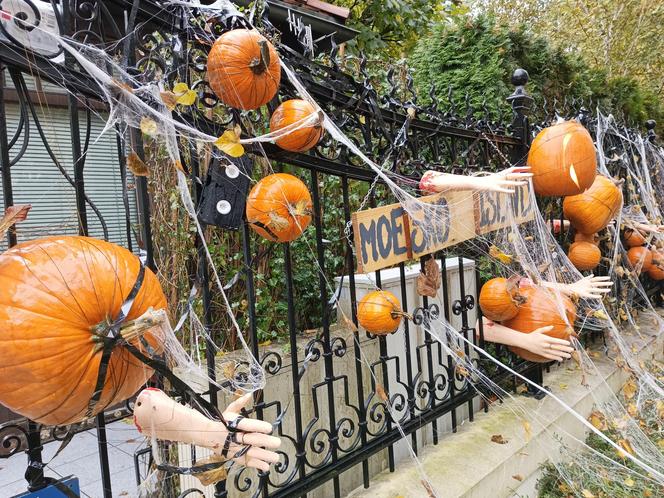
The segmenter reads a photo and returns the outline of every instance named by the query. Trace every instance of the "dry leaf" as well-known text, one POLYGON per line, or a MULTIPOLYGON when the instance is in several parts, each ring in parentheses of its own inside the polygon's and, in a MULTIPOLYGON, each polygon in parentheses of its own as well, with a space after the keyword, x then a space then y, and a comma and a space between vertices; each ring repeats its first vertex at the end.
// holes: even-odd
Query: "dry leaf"
POLYGON ((267 224, 269 227, 273 228, 278 231, 286 230, 290 227, 290 223, 288 219, 284 217, 277 213, 270 211, 269 214, 269 220, 267 224))
POLYGON ((593 411, 590 415, 588 419, 593 426, 600 431, 604 431, 608 429, 608 425, 607 424, 606 419, 603 413, 599 411, 593 411))
POLYGON ((131 151, 127 157, 126 163, 128 168, 134 176, 148 176, 149 171, 147 166, 144 161, 140 158, 136 152, 131 151))
POLYGON ((114 78, 111 79, 112 83, 117 87, 130 93, 134 93, 134 91, 132 87, 126 83, 125 83, 114 78))
POLYGON ((638 413, 638 409, 636 404, 634 403, 629 403, 627 406, 627 411, 630 416, 634 418, 635 417, 636 417, 638 413))
POLYGON ((637 387, 635 383, 631 378, 623 387, 622 390, 624 395, 627 400, 632 399, 635 395, 637 391, 637 387))
POLYGON ((267 340, 262 342, 261 343, 260 341, 259 346, 264 347, 266 347, 271 345, 271 340, 267 340))
POLYGON ((186 173, 182 164, 180 160, 176 160, 174 164, 175 168, 180 171, 184 173, 186 173))
POLYGON ((501 434, 496 434, 491 436, 491 441, 498 444, 507 444, 509 441, 505 439, 504 438, 501 434))
POLYGON ((524 478, 522 475, 518 474, 514 475, 513 474, 512 478, 521 482, 522 480, 523 482, 524 478))
POLYGON ((163 91, 165 92, 160 92, 160 96, 163 102, 166 106, 169 111, 173 111, 178 103, 178 98, 173 92, 167 91, 163 91))
POLYGON ((603 310, 596 310, 592 312, 592 316, 596 318, 604 320, 608 320, 608 316, 606 314, 603 310))
POLYGON ((489 250, 489 255, 492 257, 497 259, 504 264, 508 265, 512 263, 514 257, 510 255, 503 252, 497 247, 494 245, 492 245, 489 250))
POLYGON ((227 478, 227 469, 223 465, 226 460, 219 455, 211 455, 211 456, 197 461, 196 465, 199 466, 216 463, 220 464, 219 468, 214 468, 210 470, 199 472, 193 474, 201 483, 204 486, 212 485, 227 478))
POLYGON ((526 437, 526 441, 530 441, 530 440, 532 436, 532 431, 531 424, 526 420, 522 420, 522 425, 523 425, 526 437))
POLYGON ((651 490, 649 489, 644 489, 643 491, 643 495, 645 498, 649 498, 653 496, 653 494, 651 490))
POLYGON ((215 146, 231 157, 241 157, 245 151, 243 146, 240 142, 240 137, 236 130, 232 130, 228 129, 214 143, 215 146))
POLYGON ((345 324, 349 329, 352 332, 357 332, 358 330, 358 328, 353 321, 348 318, 348 317, 344 315, 343 318, 345 324))
POLYGON ((145 116, 141 118, 140 125, 141 130, 145 135, 152 136, 156 135, 157 131, 157 123, 151 118, 145 116))
POLYGON ((225 379, 233 379, 235 376, 236 369, 236 365, 234 361, 230 361, 222 364, 222 369, 223 375, 225 379))
POLYGON ((177 103, 181 105, 188 106, 193 105, 196 99, 197 95, 195 91, 190 89, 186 83, 181 83, 176 84, 173 89, 173 93, 177 98, 177 103))
POLYGON ((436 495, 433 490, 430 483, 423 479, 422 478, 421 482, 423 486, 427 492, 430 498, 436 498, 436 495))
POLYGON ((378 396, 382 401, 386 402, 388 401, 388 397, 386 392, 381 384, 376 384, 376 388, 375 391, 378 396))
POLYGON ((594 494, 590 491, 587 489, 583 489, 581 493, 583 497, 584 498, 596 498, 594 494))
POLYGON ((633 487, 635 483, 635 481, 631 478, 629 477, 624 480, 624 484, 628 487, 633 487))
POLYGON ((17 205, 11 206, 7 208, 3 217, 0 221, 0 236, 4 235, 14 224, 24 221, 27 217, 28 213, 32 206, 27 204, 22 205, 17 205))
MULTIPOLYGON (((633 455, 634 453, 633 447, 629 441, 624 439, 622 439, 617 442, 620 447, 625 451, 623 452, 633 455)), ((619 456, 620 456, 625 459, 625 454, 621 452, 619 452, 619 456)))
POLYGON ((426 296, 435 298, 442 282, 440 270, 436 261, 432 256, 426 261, 424 271, 420 271, 417 282, 417 293, 422 296, 426 296))

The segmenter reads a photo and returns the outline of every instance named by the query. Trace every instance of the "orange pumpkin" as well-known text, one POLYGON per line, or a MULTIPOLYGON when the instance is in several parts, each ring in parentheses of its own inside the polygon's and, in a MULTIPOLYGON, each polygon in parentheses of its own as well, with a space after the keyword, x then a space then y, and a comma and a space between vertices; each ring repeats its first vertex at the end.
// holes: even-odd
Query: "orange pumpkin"
POLYGON ((523 303, 523 299, 518 292, 518 283, 512 283, 510 280, 500 277, 488 280, 482 287, 479 298, 479 304, 483 314, 489 319, 495 321, 501 321, 513 318, 518 312, 519 306, 523 303))
POLYGON ((592 270, 597 267, 601 259, 601 251, 596 245, 590 242, 575 242, 569 247, 568 256, 573 265, 580 271, 585 271, 592 270))
POLYGON ((565 121, 544 129, 540 132, 532 143, 529 151, 527 163, 531 168, 533 175, 533 183, 536 194, 547 196, 563 196, 579 194, 591 186, 595 178, 597 165, 595 148, 591 136, 583 125, 575 121, 565 121))
POLYGON ((664 267, 660 266, 661 265, 652 264, 648 270, 647 271, 648 274, 650 278, 657 281, 664 280, 664 267))
POLYGON ((650 249, 642 246, 638 246, 630 248, 627 252, 627 257, 632 267, 641 271, 648 271, 652 265, 653 259, 653 255, 650 249))
POLYGON ((578 232, 577 232, 574 237, 574 242, 587 242, 591 243, 595 245, 599 245, 599 238, 598 234, 594 233, 595 234, 585 234, 578 232))
MULTIPOLYGON (((278 107, 272 115, 270 121, 270 131, 274 133, 286 127, 304 120, 316 112, 314 108, 309 102, 299 99, 292 99, 284 102, 278 107)), ((283 149, 293 152, 304 152, 309 150, 315 146, 319 141, 322 135, 323 130, 320 124, 314 124, 301 127, 276 140, 276 144, 283 149)))
POLYGON ((253 187, 249 194, 246 205, 246 218, 252 229, 264 238, 276 242, 289 242, 299 237, 311 222, 312 202, 310 193, 305 184, 293 175, 282 173, 276 173, 263 178, 253 187))
MULTIPOLYGON (((138 258, 127 250, 116 245, 92 238, 75 236, 58 236, 35 240, 17 245, 0 256, 0 403, 29 419, 48 425, 62 425, 83 421, 95 388, 102 356, 100 336, 108 333, 106 325, 118 315, 120 308, 135 284, 140 264, 138 258)), ((92 414, 129 398, 152 376, 152 370, 135 358, 123 346, 116 346, 110 358, 104 388, 92 414)), ((150 309, 165 309, 166 300, 156 276, 146 268, 143 282, 126 320, 136 319, 150 309)), ((160 351, 158 336, 147 329, 143 336, 156 350, 160 351)))
POLYGON ((281 72, 279 57, 273 45, 256 30, 236 29, 227 32, 216 40, 208 56, 207 68, 208 80, 211 88, 221 101, 232 107, 247 110, 256 109, 270 101, 276 94, 279 88, 281 72))
POLYGON ((358 305, 358 323, 370 333, 378 335, 386 335, 397 330, 400 324, 403 313, 400 303, 396 296, 390 292, 379 290, 367 293, 360 301, 358 305))
POLYGON ((645 237, 637 230, 629 229, 624 230, 624 239, 627 247, 635 247, 645 245, 646 241, 645 237))
POLYGON ((569 219, 577 231, 586 234, 592 234, 604 229, 618 213, 622 205, 622 192, 611 179, 601 175, 597 175, 591 187, 579 195, 565 197, 563 204, 564 216, 569 219))
POLYGON ((653 249, 651 250, 652 256, 652 264, 664 267, 664 250, 657 248, 658 249, 653 249))
MULTIPOLYGON (((545 334, 549 336, 568 340, 573 331, 572 327, 577 313, 575 307, 569 298, 561 296, 565 312, 565 317, 561 315, 559 308, 560 304, 556 296, 541 288, 532 286, 521 290, 527 302, 520 307, 516 317, 502 323, 506 326, 523 333, 530 333, 541 327, 552 325, 553 329, 545 334)), ((546 362, 551 361, 520 347, 511 346, 510 350, 526 360, 537 362, 546 362)))

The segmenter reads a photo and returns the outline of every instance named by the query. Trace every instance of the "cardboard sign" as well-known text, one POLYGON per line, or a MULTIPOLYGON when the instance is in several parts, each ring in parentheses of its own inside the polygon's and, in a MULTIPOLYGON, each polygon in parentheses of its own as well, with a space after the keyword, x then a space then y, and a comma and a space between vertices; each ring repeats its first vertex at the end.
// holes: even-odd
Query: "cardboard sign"
POLYGON ((423 256, 454 245, 482 234, 509 226, 508 207, 512 204, 517 224, 534 219, 534 206, 527 187, 519 187, 515 194, 489 193, 472 193, 468 191, 450 192, 424 197, 419 200, 432 206, 418 205, 416 212, 407 213, 399 203, 353 213, 352 218, 358 273, 364 273, 380 269, 423 256))

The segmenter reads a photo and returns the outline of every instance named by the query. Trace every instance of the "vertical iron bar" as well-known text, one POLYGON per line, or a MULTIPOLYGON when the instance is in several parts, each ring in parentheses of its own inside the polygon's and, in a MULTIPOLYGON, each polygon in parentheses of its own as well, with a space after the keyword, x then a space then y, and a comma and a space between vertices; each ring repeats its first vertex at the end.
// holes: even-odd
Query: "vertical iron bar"
MULTIPOLYGON (((466 292, 463 256, 458 256, 459 288, 460 286, 460 297, 462 305, 461 309, 462 327, 462 333, 465 339, 469 341, 469 334, 468 309, 466 302, 466 292)), ((469 421, 474 421, 473 401, 473 397, 468 401, 469 421)), ((465 357, 470 360, 470 345, 465 341, 464 346, 465 357)), ((470 385, 467 385, 466 389, 470 389, 470 385)))
MULTIPOLYGON (((415 419, 415 393, 413 383, 413 374, 409 325, 409 320, 404 320, 404 348, 406 357, 407 391, 407 402, 411 419, 415 419)), ((403 262, 399 264, 400 282, 403 310, 407 312, 408 308, 407 292, 405 276, 405 266, 403 262)), ((417 456, 418 451, 417 438, 417 433, 415 430, 411 435, 411 444, 414 452, 417 456)))
MULTIPOLYGON (((447 275, 447 258, 445 253, 441 257, 441 271, 442 279, 443 297, 442 302, 446 324, 451 324, 451 321, 449 305, 450 302, 447 275)), ((454 361, 451 355, 449 353, 447 356, 448 381, 450 382, 450 399, 453 399, 456 395, 455 373, 454 361)), ((453 402, 453 407, 450 413, 453 433, 457 432, 457 421, 456 406, 453 402)), ((437 436, 434 444, 437 444, 437 436)))
MULTIPOLYGON (((9 152, 8 135, 4 95, 5 79, 5 69, 3 65, 0 69, 0 157, 2 178, 3 200, 5 210, 14 204, 13 195, 13 190, 11 176, 11 169, 9 152)), ((8 247, 12 247, 17 243, 17 239, 15 230, 12 226, 6 233, 8 247)))
MULTIPOLYGON (((334 385, 333 353, 331 347, 330 326, 328 312, 328 300, 327 283, 325 275, 325 258, 323 242, 323 223, 320 199, 318 174, 315 170, 311 170, 311 187, 313 202, 313 216, 315 228, 319 283, 323 333, 325 380, 327 387, 327 396, 329 411, 330 443, 331 447, 332 463, 336 462, 338 457, 338 433, 336 429, 336 417, 334 385)), ((340 485, 338 477, 333 478, 334 498, 340 497, 340 485)))
MULTIPOLYGON (((364 400, 364 392, 362 372, 362 364, 363 360, 361 356, 359 334, 357 330, 354 333, 354 338, 355 352, 354 350, 357 387, 359 417, 359 421, 358 425, 362 444, 365 445, 367 441, 367 417, 366 408, 364 400)), ((346 254, 346 267, 349 273, 349 286, 351 301, 351 312, 353 324, 357 327, 358 323, 357 318, 357 300, 355 282, 353 247, 351 240, 353 240, 353 230, 351 225, 346 254)), ((342 175, 342 190, 344 213, 344 221, 347 225, 351 221, 348 179, 346 175, 342 175)), ((369 488, 369 473, 368 460, 364 459, 362 462, 363 484, 365 488, 369 488)))

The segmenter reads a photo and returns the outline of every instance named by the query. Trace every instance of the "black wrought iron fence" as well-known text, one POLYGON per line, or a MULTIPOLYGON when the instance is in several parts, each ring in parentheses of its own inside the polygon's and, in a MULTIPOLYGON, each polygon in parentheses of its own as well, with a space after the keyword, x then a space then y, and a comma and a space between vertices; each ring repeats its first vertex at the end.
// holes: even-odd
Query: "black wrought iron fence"
MULTIPOLYGON (((475 330, 476 300, 481 278, 475 263, 482 253, 467 243, 437 254, 444 275, 453 270, 459 275, 452 285, 443 277, 442 308, 426 299, 409 301, 410 267, 401 262, 388 276, 414 320, 406 323, 394 343, 336 326, 329 279, 343 275, 339 285, 346 288, 351 320, 357 325, 358 278, 353 247, 342 231, 361 201, 352 192, 367 193, 370 204, 393 200, 375 179, 375 173, 356 160, 346 148, 327 137, 311 153, 290 153, 269 145, 263 147, 276 169, 287 168, 308 183, 313 199, 312 260, 295 259, 289 243, 272 249, 270 256, 282 260, 283 295, 273 308, 284 310, 289 352, 260 346, 256 292, 256 242, 246 224, 239 222, 237 239, 242 249, 246 334, 253 352, 268 373, 268 385, 285 382, 293 403, 276 392, 257 393, 253 413, 268 420, 284 419, 278 433, 287 442, 283 461, 267 474, 243 469, 216 485, 214 496, 222 497, 244 492, 253 496, 300 496, 328 485, 330 495, 341 496, 345 491, 340 475, 359 467, 359 484, 369 486, 376 467, 371 458, 383 453, 390 471, 395 469, 401 432, 394 427, 397 421, 416 453, 425 444, 438 444, 442 432, 456 429, 460 417, 472 418, 477 406, 475 389, 457 371, 441 344, 421 332, 421 324, 441 313, 449 322, 457 321, 463 335, 484 345, 482 330, 475 330), (305 284, 317 287, 318 331, 313 339, 304 335, 297 296, 303 286, 295 277, 305 270, 317 278, 305 284), (331 178, 340 186, 331 197, 320 185, 331 178), (341 218, 333 223, 321 214, 335 207, 341 218), (367 358, 374 376, 368 375, 364 363, 367 358), (336 230, 336 244, 328 236, 336 230)), ((465 173, 525 163, 531 133, 527 115, 532 102, 526 92, 527 74, 519 69, 513 75, 514 92, 508 100, 515 114, 512 123, 493 122, 487 114, 451 100, 420 106, 409 76, 399 82, 389 73, 386 96, 376 93, 364 61, 360 60, 354 71, 339 58, 336 45, 313 61, 297 43, 278 47, 283 60, 292 67, 328 115, 372 158, 407 179, 419 180, 425 168, 465 173)), ((55 167, 60 168, 75 192, 79 233, 87 234, 91 218, 103 225, 103 217, 86 191, 85 172, 90 127, 80 128, 80 118, 90 119, 80 103, 100 102, 104 94, 70 57, 57 53, 40 53, 1 29, 0 55, 5 81, 0 87, 0 153, 4 207, 13 205, 12 168, 20 159, 28 142, 38 140, 46 147, 55 167), (63 166, 44 133, 40 132, 39 94, 24 85, 27 74, 66 88, 73 162, 63 166), (8 76, 17 90, 22 122, 13 135, 8 130, 3 92, 8 76), (28 134, 31 122, 38 134, 28 134)), ((199 29, 218 34, 246 22, 230 13, 203 22, 204 13, 148 1, 93 1, 51 2, 60 29, 74 39, 112 52, 133 73, 147 82, 158 73, 172 81, 186 81, 200 99, 184 120, 217 137, 232 123, 242 124, 239 113, 224 109, 204 80, 207 47, 195 33, 199 29)), ((29 464, 26 477, 32 490, 45 484, 41 460, 42 430, 35 424, 19 419, 0 426, 0 456, 6 457, 27 449, 29 464)), ((123 208, 128 247, 145 250, 149 267, 154 265, 149 187, 145 177, 134 180, 139 224, 132 223, 128 189, 124 188, 123 208)), ((204 324, 213 338, 225 337, 211 315, 213 296, 206 258, 200 252, 194 277, 201 286, 204 324)), ((104 496, 112 495, 105 430, 109 414, 96 417, 104 496)), ((183 151, 197 201, 201 201, 204 179, 197 176, 211 168, 194 149, 183 151)), ((119 170, 123 186, 127 186, 126 141, 142 156, 142 135, 135 130, 118 138, 119 170)), ((519 360, 500 345, 494 352, 511 367, 541 381, 542 366, 519 360)), ((52 429, 53 439, 90 427, 52 429)), ((493 379, 517 386, 514 377, 492 371, 493 379)), ((208 374, 216 375, 215 354, 207 354, 208 374)), ((260 126, 264 116, 253 111, 243 116, 260 126)), ((384 269, 372 276, 379 287, 389 274, 384 269)), ((294 95, 293 89, 283 84, 278 100, 294 95)), ((136 463, 150 461, 147 447, 137 455, 136 463)), ((269 34, 278 35, 265 15, 262 26, 269 34)), ((208 392, 213 403, 222 401, 214 385, 208 392)), ((7 243, 14 245, 21 236, 10 230, 7 243)), ((250 174, 253 164, 248 160, 238 165, 250 174)), ((180 448, 196 460, 195 450, 180 448)), ((37 2, 24 0, 34 10, 37 2)), ((138 479, 145 475, 137 468, 138 479)))

